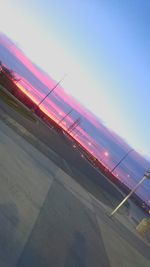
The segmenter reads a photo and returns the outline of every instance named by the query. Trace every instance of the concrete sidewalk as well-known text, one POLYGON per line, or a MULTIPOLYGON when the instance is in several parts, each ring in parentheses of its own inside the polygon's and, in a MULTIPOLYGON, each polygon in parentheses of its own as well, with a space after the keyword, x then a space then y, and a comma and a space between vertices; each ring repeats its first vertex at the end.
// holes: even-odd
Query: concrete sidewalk
POLYGON ((146 267, 150 266, 150 247, 139 237, 123 215, 110 219, 107 215, 111 209, 96 199, 90 194, 70 176, 65 173, 64 171, 26 141, 4 123, 0 121, 0 267, 50 267, 100 267, 118 267, 123 266, 142 267, 146 267))

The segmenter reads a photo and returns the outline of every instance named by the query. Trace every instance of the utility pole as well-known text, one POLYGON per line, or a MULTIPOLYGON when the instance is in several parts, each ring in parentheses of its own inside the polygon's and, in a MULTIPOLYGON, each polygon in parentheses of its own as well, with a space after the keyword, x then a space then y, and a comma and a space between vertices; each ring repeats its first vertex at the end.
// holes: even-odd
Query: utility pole
POLYGON ((77 127, 81 122, 81 118, 80 117, 76 119, 72 125, 68 128, 68 132, 72 133, 71 132, 75 129, 77 128, 77 127))
POLYGON ((62 77, 63 78, 59 80, 56 84, 46 95, 37 105, 38 106, 34 109, 33 110, 33 111, 37 111, 35 110, 40 107, 40 106, 49 95, 57 88, 59 84, 63 81, 67 74, 63 74, 65 75, 62 77))
POLYGON ((67 116, 72 113, 73 109, 72 109, 61 119, 58 123, 59 126, 62 122, 63 121, 64 121, 67 116))
POLYGON ((133 150, 134 152, 134 149, 130 149, 121 159, 113 168, 110 172, 113 173, 113 172, 122 162, 133 150))

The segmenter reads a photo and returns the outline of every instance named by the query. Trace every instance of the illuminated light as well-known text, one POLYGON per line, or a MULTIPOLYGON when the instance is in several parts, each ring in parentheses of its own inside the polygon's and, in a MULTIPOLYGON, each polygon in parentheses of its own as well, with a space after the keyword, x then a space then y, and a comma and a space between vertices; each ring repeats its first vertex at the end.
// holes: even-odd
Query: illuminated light
POLYGON ((76 145, 74 143, 73 147, 76 148, 76 145))
POLYGON ((63 115, 64 114, 60 111, 59 110, 59 115, 63 115))
POLYGON ((107 158, 109 155, 110 154, 106 151, 105 150, 104 154, 107 158))
POLYGON ((130 176, 128 173, 127 177, 129 178, 130 176))
MULTIPOLYGON (((69 99, 69 97, 67 98, 65 93, 61 90, 60 90, 58 95, 60 95, 62 99, 66 100, 67 103, 71 102, 71 106, 72 104, 75 108, 79 107, 84 113, 85 114, 87 114, 87 115, 92 122, 95 123, 95 126, 96 124, 98 128, 101 127, 99 124, 98 125, 96 121, 94 118, 94 122, 93 122, 93 118, 92 115, 88 114, 84 109, 78 105, 77 107, 77 103, 76 102, 72 100, 72 98, 69 99)), ((49 87, 53 87, 53 83, 56 83, 53 81, 48 80, 50 79, 45 80, 45 78, 44 76, 40 76, 38 72, 34 69, 32 68, 35 66, 27 65, 30 63, 26 61, 24 61, 24 63, 30 70, 35 75, 46 85, 49 87)), ((53 117, 53 118, 56 122, 59 120, 52 116, 54 115, 52 114, 50 108, 47 108, 47 111, 49 110, 50 112, 46 112, 44 108, 45 107, 41 108, 49 117, 53 117)), ((31 98, 34 102, 38 104, 36 99, 34 97, 27 93, 27 89, 23 88, 22 91, 31 98)), ((67 123, 65 122, 64 121, 62 125, 64 129, 65 127, 64 125, 67 125, 68 122, 71 121, 71 118, 69 118, 67 119, 67 123)), ((81 128, 80 132, 83 132, 85 136, 89 137, 89 135, 84 132, 86 131, 82 131, 82 129, 81 128)), ((109 155, 109 153, 107 151, 104 153, 105 157, 108 157, 109 155)), ((47 99, 48 104, 51 102, 49 101, 51 100, 47 99)), ((88 142, 88 145, 91 146, 91 142, 88 142)), ((61 111, 60 110, 59 115, 62 115, 61 111)), ((107 159, 107 163, 108 161, 110 159, 107 159)), ((93 142, 92 145, 94 146, 93 142)), ((84 147, 86 147, 85 144, 84 147)), ((93 153, 93 151, 90 152, 93 153)), ((61 89, 60 87, 59 89, 61 89)), ((32 88, 31 90, 33 90, 32 88)), ((102 128, 101 130, 103 130, 102 128)), ((89 147, 88 149, 90 149, 89 147)), ((23 58, 22 59, 23 61, 23 58)))
MULTIPOLYGON (((38 72, 37 69, 34 68, 34 65, 31 65, 31 61, 30 63, 27 59, 26 61, 24 56, 23 58, 23 54, 21 57, 21 52, 20 50, 17 54, 17 48, 16 49, 14 52, 14 54, 16 53, 17 55, 15 56, 18 56, 19 59, 19 56, 21 61, 22 59, 22 61, 30 70, 31 71, 32 71, 34 75, 36 75, 39 79, 43 81, 44 78, 45 85, 50 86, 48 87, 52 87, 49 85, 51 85, 49 79, 45 80, 45 74, 44 76, 42 75, 41 77, 41 73, 38 72)), ((96 118, 93 118, 90 114, 89 116, 90 120, 94 123, 96 124, 99 129, 100 126, 95 119, 96 118), (94 122, 93 121, 94 119, 94 122)), ((86 114, 86 111, 83 112, 86 114)), ((76 104, 75 102, 75 106, 76 108, 76 104)), ((14 48, 13 46, 11 49, 14 48)), ((49 115, 51 116, 50 113, 49 115)))

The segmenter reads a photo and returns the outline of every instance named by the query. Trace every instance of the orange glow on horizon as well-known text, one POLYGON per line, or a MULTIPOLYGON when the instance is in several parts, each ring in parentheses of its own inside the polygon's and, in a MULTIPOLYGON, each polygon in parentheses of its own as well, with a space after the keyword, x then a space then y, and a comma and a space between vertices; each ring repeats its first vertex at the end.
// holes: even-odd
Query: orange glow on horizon
POLYGON ((38 102, 36 98, 31 95, 31 93, 30 93, 19 83, 17 83, 17 87, 25 94, 36 104, 38 104, 38 102))
MULTIPOLYGON (((73 130, 70 134, 84 146, 89 152, 94 154, 99 160, 103 160, 105 164, 112 166, 114 164, 111 157, 112 156, 110 151, 105 151, 106 147, 102 144, 98 144, 94 139, 82 126, 82 117, 85 118, 99 131, 109 140, 114 140, 115 143, 122 148, 128 150, 128 145, 116 134, 112 131, 107 129, 104 125, 100 123, 98 119, 78 102, 71 95, 67 94, 62 86, 58 85, 55 91, 53 96, 57 100, 54 104, 53 98, 49 97, 41 104, 40 108, 48 117, 52 119, 57 123, 68 113, 63 111, 63 104, 66 104, 67 109, 73 109, 74 114, 69 114, 65 119, 60 125, 66 131, 70 125, 74 122, 76 118, 81 116, 81 125, 79 124, 75 130, 77 129, 77 132, 73 130)), ((24 54, 24 53, 8 40, 6 41, 4 37, 2 41, 5 46, 32 74, 34 79, 27 80, 23 75, 20 81, 16 83, 16 84, 21 91, 31 99, 34 103, 38 105, 45 96, 47 89, 47 93, 50 90, 58 83, 50 77, 35 66, 24 54), (33 80, 36 79, 36 85, 38 85, 38 80, 40 83, 39 88, 35 88, 33 80), (45 87, 41 87, 43 83, 45 87)), ((132 153, 128 156, 132 158, 138 163, 144 163, 144 159, 137 153, 132 153)), ((125 166, 129 167, 128 161, 124 161, 125 166)), ((125 174, 126 178, 131 178, 126 174, 125 174)), ((84 118, 83 121, 84 124, 84 118)))

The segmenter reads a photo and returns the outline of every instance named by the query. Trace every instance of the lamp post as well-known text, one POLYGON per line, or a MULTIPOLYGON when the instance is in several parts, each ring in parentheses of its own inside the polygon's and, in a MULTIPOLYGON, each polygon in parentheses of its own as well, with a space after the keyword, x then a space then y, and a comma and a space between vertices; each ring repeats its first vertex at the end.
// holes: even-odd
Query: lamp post
POLYGON ((113 216, 117 211, 129 198, 137 189, 144 181, 144 180, 149 179, 150 179, 150 169, 148 170, 147 170, 142 178, 137 184, 130 192, 122 201, 112 212, 110 215, 111 216, 113 216))

